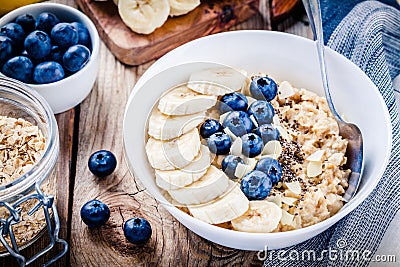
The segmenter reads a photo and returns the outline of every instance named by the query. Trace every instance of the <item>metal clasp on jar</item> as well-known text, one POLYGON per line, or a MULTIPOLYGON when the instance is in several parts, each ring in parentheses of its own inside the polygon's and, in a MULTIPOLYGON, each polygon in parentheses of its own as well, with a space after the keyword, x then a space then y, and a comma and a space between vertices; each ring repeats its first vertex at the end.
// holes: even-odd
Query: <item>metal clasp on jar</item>
POLYGON ((35 185, 36 193, 25 196, 19 199, 14 203, 12 205, 7 202, 0 202, 0 206, 7 208, 11 215, 6 219, 0 217, 0 240, 3 245, 12 256, 16 258, 20 266, 26 266, 32 263, 52 249, 56 243, 60 243, 62 246, 62 251, 43 265, 44 266, 48 266, 62 257, 68 250, 68 243, 64 240, 59 238, 60 223, 58 214, 53 195, 48 195, 46 196, 40 188, 40 182, 35 185), (20 249, 17 243, 13 229, 13 226, 21 222, 21 213, 22 209, 21 206, 24 202, 37 200, 37 204, 26 213, 30 216, 42 208, 45 218, 46 226, 50 241, 49 245, 29 259, 27 259, 20 253, 20 249), (11 244, 8 243, 6 239, 8 235, 11 244), (54 227, 53 227, 51 219, 53 219, 54 227))

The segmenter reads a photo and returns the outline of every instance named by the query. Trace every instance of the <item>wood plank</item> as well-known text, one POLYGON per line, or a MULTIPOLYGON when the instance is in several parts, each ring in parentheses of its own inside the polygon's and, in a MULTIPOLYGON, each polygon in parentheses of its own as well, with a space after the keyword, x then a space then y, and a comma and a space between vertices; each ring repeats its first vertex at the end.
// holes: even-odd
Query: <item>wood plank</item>
MULTIPOLYGON (((130 174, 123 158, 122 122, 125 105, 131 89, 136 81, 154 61, 135 67, 128 67, 120 64, 102 42, 100 50, 100 72, 94 89, 89 97, 81 105, 79 131, 79 144, 73 202, 71 229, 71 266, 201 266, 205 265, 220 266, 232 265, 255 266, 263 264, 257 258, 256 252, 241 251, 224 247, 203 239, 187 229, 169 214, 154 198, 149 195, 137 179, 130 174), (153 234, 151 240, 143 246, 136 246, 129 243, 124 239, 122 226, 124 221, 134 216, 143 216, 149 220, 153 228, 153 234), (79 214, 81 206, 90 199, 99 199, 108 205, 111 210, 111 216, 106 225, 97 229, 88 229, 81 220, 79 214), (101 179, 94 177, 87 168, 87 161, 91 153, 100 149, 106 149, 112 151, 118 159, 118 165, 116 171, 108 177, 101 179)), ((269 23, 261 22, 261 15, 237 26, 237 29, 270 28, 269 23)))
POLYGON ((168 19, 164 25, 148 35, 138 34, 130 30, 122 21, 118 13, 118 9, 113 1, 97 2, 90 0, 77 0, 77 2, 82 9, 92 20, 96 26, 102 39, 115 56, 122 62, 129 65, 138 65, 159 57, 176 47, 191 40, 210 34, 216 33, 226 29, 251 17, 257 13, 259 0, 240 0, 202 1, 201 5, 191 12, 185 15, 171 18, 168 19))

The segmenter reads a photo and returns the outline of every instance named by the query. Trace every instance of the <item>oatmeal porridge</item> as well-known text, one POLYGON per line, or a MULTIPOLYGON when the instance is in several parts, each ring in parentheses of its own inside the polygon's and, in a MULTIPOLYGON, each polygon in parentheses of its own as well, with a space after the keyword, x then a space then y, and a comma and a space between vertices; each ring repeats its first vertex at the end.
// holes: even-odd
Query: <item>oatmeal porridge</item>
POLYGON ((150 115, 148 121, 148 139, 146 143, 146 151, 150 165, 154 168, 156 183, 170 202, 199 220, 233 230, 249 232, 277 232, 298 229, 312 225, 331 217, 344 206, 343 196, 348 185, 350 170, 345 168, 347 141, 340 136, 338 126, 330 111, 325 98, 303 88, 297 88, 287 81, 279 82, 265 74, 259 74, 247 77, 244 72, 226 68, 204 70, 192 75, 187 84, 174 87, 162 96, 150 115))

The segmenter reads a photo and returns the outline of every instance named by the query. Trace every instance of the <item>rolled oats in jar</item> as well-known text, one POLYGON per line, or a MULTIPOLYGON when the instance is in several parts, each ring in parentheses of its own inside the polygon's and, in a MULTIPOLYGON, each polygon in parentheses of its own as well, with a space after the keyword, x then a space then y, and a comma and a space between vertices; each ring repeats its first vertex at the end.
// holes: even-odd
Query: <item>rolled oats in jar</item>
POLYGON ((12 79, 0 77, 0 256, 9 254, 15 257, 21 266, 36 259, 48 250, 40 252, 30 259, 26 259, 20 254, 20 250, 32 244, 43 234, 49 235, 51 248, 57 242, 61 243, 63 247, 62 252, 48 262, 53 262, 65 254, 68 246, 64 240, 58 238, 59 220, 56 205, 56 184, 55 167, 59 152, 59 141, 57 125, 52 110, 42 97, 25 85, 12 79))

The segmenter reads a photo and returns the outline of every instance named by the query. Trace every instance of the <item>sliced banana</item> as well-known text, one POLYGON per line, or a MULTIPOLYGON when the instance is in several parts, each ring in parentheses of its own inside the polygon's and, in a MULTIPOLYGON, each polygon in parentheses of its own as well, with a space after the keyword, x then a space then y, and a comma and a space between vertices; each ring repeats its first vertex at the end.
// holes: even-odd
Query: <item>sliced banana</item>
POLYGON ((170 16, 178 16, 186 14, 194 9, 198 6, 200 5, 200 0, 169 0, 170 8, 170 16))
POLYGON ((229 181, 229 191, 225 194, 213 201, 206 204, 195 206, 189 206, 188 208, 192 216, 207 223, 212 224, 217 224, 230 221, 240 216, 246 212, 249 206, 249 202, 247 198, 243 193, 240 188, 235 182, 229 181))
POLYGON ((201 143, 199 134, 197 129, 194 129, 189 132, 175 139, 168 141, 163 141, 150 137, 147 142, 146 147, 146 153, 149 161, 151 165, 154 169, 165 170, 169 170, 180 169, 186 166, 192 162, 194 158, 198 155, 200 148, 201 143))
POLYGON ((241 216, 231 221, 232 225, 235 230, 246 232, 263 233, 268 233, 273 231, 278 225, 281 219, 282 215, 281 209, 277 205, 272 202, 263 200, 264 201, 250 201, 249 205, 249 209, 241 216))
POLYGON ((156 29, 163 25, 168 18, 170 11, 169 0, 118 0, 118 10, 121 18, 124 23, 133 31, 142 34, 148 34, 152 33, 156 29))
POLYGON ((195 128, 205 119, 206 115, 205 111, 189 115, 181 116, 169 116, 162 113, 156 108, 154 108, 149 118, 148 130, 148 134, 154 138, 162 140, 169 140, 180 136, 186 133, 195 128))
POLYGON ((156 180, 156 184, 161 188, 165 190, 174 190, 183 187, 192 183, 200 179, 207 171, 212 161, 211 154, 208 147, 202 145, 199 153, 193 161, 182 169, 176 170, 171 170, 165 171, 159 170, 155 170, 156 180))
POLYGON ((184 205, 194 205, 206 203, 218 197, 228 190, 229 182, 229 178, 219 169, 212 165, 208 169, 204 176, 203 175, 200 179, 189 185, 175 190, 170 190, 169 193, 173 199, 180 203, 184 205))
POLYGON ((158 109, 163 113, 167 115, 188 115, 197 113, 205 111, 212 107, 216 104, 217 99, 215 96, 211 96, 199 94, 191 90, 185 85, 181 85, 173 89, 161 97, 158 105, 158 109))
POLYGON ((225 67, 227 68, 213 68, 193 73, 189 79, 188 87, 193 90, 201 94, 214 95, 218 96, 237 91, 241 90, 246 84, 246 80, 247 78, 243 71, 240 71, 233 68, 225 67))

